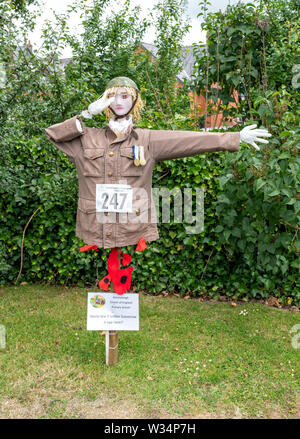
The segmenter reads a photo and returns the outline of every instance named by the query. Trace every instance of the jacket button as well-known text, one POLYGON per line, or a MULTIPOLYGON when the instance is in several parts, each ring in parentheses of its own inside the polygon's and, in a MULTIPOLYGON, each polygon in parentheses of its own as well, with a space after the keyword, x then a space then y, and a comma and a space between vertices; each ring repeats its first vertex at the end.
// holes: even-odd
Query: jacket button
POLYGON ((89 157, 92 158, 93 158, 93 154, 90 154, 89 157))
POLYGON ((112 176, 112 172, 110 172, 109 171, 108 176, 112 176))
POLYGON ((107 217, 109 214, 109 212, 104 212, 104 213, 107 217))
POLYGON ((108 237, 112 234, 109 232, 107 232, 106 235, 108 237))
POLYGON ((114 152, 109 152, 109 156, 111 157, 114 156, 114 152))
POLYGON ((140 209, 136 209, 136 215, 139 215, 140 213, 140 209))

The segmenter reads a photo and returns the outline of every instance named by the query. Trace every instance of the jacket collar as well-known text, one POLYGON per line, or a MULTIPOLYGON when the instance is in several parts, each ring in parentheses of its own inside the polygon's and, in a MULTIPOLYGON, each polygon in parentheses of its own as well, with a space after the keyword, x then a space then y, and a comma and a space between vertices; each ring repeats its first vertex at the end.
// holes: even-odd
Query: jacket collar
POLYGON ((137 140, 138 138, 138 134, 136 130, 136 125, 132 125, 129 131, 125 134, 123 134, 117 137, 108 124, 107 124, 105 128, 105 136, 108 137, 108 132, 112 133, 115 138, 112 143, 118 142, 122 141, 126 139, 131 135, 137 140))

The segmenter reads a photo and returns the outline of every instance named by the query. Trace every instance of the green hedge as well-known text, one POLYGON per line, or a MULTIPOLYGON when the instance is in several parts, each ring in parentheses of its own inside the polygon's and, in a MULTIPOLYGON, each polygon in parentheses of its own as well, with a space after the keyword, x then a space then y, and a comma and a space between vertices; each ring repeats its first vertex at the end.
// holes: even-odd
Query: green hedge
MULTIPOLYGON (((160 236, 158 241, 148 243, 148 248, 143 252, 134 252, 135 246, 124 247, 123 251, 132 253, 134 269, 132 283, 138 288, 152 292, 177 291, 181 294, 200 295, 204 293, 216 298, 221 294, 244 299, 276 296, 284 303, 299 303, 300 291, 297 281, 299 274, 299 243, 297 239, 299 212, 299 131, 285 131, 274 138, 258 152, 243 146, 239 152, 219 152, 163 162, 156 165, 153 176, 153 187, 179 187, 182 191, 187 187, 195 188, 200 186, 205 188, 204 232, 197 234, 186 234, 185 223, 158 224, 160 236)), ((22 273, 18 281, 85 285, 92 284, 106 274, 107 256, 111 250, 104 250, 80 253, 79 248, 85 243, 75 236, 75 228, 78 185, 76 167, 45 138, 44 134, 28 140, 21 127, 16 133, 16 126, 8 124, 6 154, 7 167, 2 169, 2 195, 0 203, 0 232, 1 284, 15 282, 20 269, 22 236, 24 228, 32 214, 37 210, 25 233, 22 273)))

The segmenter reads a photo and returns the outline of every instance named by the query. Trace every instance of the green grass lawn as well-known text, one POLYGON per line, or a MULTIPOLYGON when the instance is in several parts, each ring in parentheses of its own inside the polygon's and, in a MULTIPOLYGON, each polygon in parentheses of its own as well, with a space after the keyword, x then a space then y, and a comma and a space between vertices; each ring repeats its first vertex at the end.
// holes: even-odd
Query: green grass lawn
POLYGON ((0 418, 183 418, 258 418, 300 418, 300 350, 293 347, 291 329, 295 324, 300 323, 300 314, 286 310, 273 308, 257 303, 247 303, 234 307, 226 302, 201 302, 197 300, 183 300, 175 296, 166 298, 140 295, 140 331, 119 331, 119 363, 112 368, 105 365, 105 337, 100 331, 86 331, 86 314, 87 292, 98 289, 88 289, 25 285, 17 287, 1 287, 0 292, 0 323, 6 327, 6 347, 0 350, 0 418))

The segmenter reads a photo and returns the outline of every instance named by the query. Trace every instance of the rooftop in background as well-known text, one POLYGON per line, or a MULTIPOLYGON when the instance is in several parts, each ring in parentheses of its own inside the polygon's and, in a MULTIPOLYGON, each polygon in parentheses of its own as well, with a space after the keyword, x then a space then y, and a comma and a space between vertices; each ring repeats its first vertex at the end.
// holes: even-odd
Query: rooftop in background
MULTIPOLYGON (((179 80, 182 84, 184 80, 184 78, 189 79, 191 79, 192 74, 195 61, 195 58, 193 54, 193 50, 194 46, 190 45, 192 46, 183 46, 182 49, 182 57, 184 68, 177 76, 178 82, 179 80)), ((153 44, 145 43, 141 43, 141 46, 151 53, 154 57, 156 57, 158 48, 153 44)), ((199 50, 203 52, 206 50, 203 48, 199 48, 201 47, 197 46, 199 50)))
MULTIPOLYGON (((182 46, 182 59, 184 68, 177 76, 177 80, 183 84, 185 78, 187 79, 191 79, 192 74, 195 61, 195 58, 193 54, 193 50, 194 46, 182 46)), ((146 50, 155 58, 157 57, 157 53, 158 49, 154 44, 146 43, 141 43, 141 47, 142 47, 146 50)), ((60 60, 63 66, 64 67, 69 64, 72 58, 64 58, 60 60)), ((197 46, 203 52, 206 50, 197 46)))
MULTIPOLYGON (((184 68, 177 76, 177 80, 183 84, 185 78, 187 79, 191 79, 193 69, 195 62, 195 58, 193 52, 194 46, 190 45, 191 46, 183 46, 181 55, 184 67, 184 68)), ((18 46, 14 54, 16 57, 21 52, 28 54, 32 54, 32 46, 30 41, 26 41, 28 42, 23 46, 18 46)), ((158 49, 154 44, 146 43, 141 42, 140 46, 146 50, 155 58, 157 57, 157 53, 158 49)), ((60 59, 61 65, 63 69, 70 63, 73 58, 70 57, 60 59)), ((206 50, 197 46, 199 50, 203 52, 206 50)))

